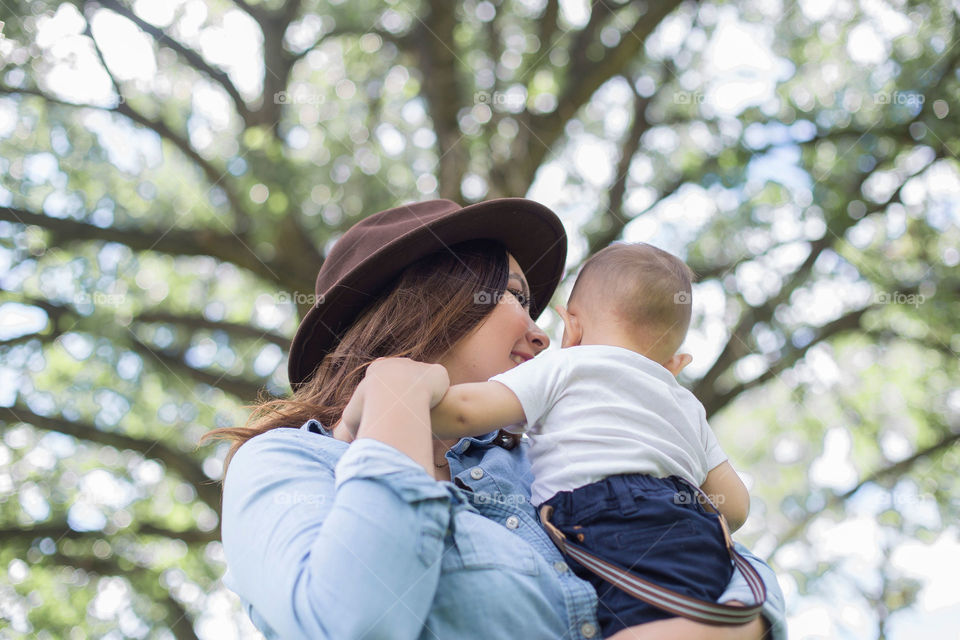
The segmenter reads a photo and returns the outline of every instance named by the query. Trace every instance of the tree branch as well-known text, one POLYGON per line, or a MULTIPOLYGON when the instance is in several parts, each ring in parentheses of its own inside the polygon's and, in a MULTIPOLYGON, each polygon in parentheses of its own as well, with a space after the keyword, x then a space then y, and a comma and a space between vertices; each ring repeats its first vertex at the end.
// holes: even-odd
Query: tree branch
MULTIPOLYGON (((663 2, 645 3, 646 10, 623 35, 619 43, 594 62, 586 61, 578 65, 571 63, 555 110, 549 113, 537 115, 525 111, 520 117, 521 121, 529 131, 529 135, 518 135, 513 143, 509 163, 513 180, 511 186, 513 193, 526 193, 536 172, 554 143, 562 134, 566 124, 600 87, 611 78, 623 72, 629 64, 639 56, 647 38, 667 15, 680 4, 682 0, 668 0, 663 2)), ((569 54, 571 61, 581 59, 581 54, 572 43, 569 54)), ((606 6, 600 1, 594 8, 595 13, 606 6)), ((592 11, 589 24, 595 24, 599 17, 595 18, 592 11)))
POLYGON ((31 341, 36 339, 45 344, 51 343, 64 333, 60 325, 61 318, 72 313, 72 310, 64 306, 53 304, 44 299, 28 297, 8 301, 39 308, 45 312, 50 320, 50 324, 39 331, 6 340, 0 341, 0 347, 11 348, 31 341))
POLYGON ((921 347, 935 351, 945 356, 951 361, 957 362, 960 358, 960 354, 955 351, 945 342, 934 337, 928 337, 922 338, 902 335, 891 331, 881 330, 872 330, 863 332, 864 336, 872 338, 878 342, 883 342, 895 339, 909 342, 921 347))
POLYGON ((131 347, 147 359, 154 360, 175 377, 182 384, 189 389, 189 384, 177 374, 182 374, 197 382, 222 390, 246 401, 255 400, 259 395, 263 385, 240 377, 198 369, 187 364, 184 353, 158 349, 147 344, 134 336, 131 336, 131 347))
MULTIPOLYGON (((237 219, 235 229, 248 230, 250 222, 245 210, 244 204, 228 184, 221 182, 227 173, 216 168, 198 152, 189 142, 186 136, 175 133, 164 121, 150 119, 140 112, 132 108, 124 98, 123 93, 115 76, 107 64, 105 57, 99 44, 92 33, 91 24, 88 17, 84 33, 91 40, 96 54, 116 93, 121 99, 115 111, 141 125, 151 129, 161 137, 170 141, 202 170, 212 187, 216 187, 224 192, 237 219)), ((97 0, 93 3, 88 0, 87 6, 104 3, 111 4, 114 10, 124 8, 113 0, 97 0)), ((195 56, 202 64, 202 58, 195 56)), ((129 17, 134 15, 131 11, 129 17)))
POLYGON ((457 113, 464 95, 457 77, 458 58, 452 49, 456 24, 456 5, 446 0, 429 0, 430 13, 421 20, 417 36, 420 71, 426 80, 423 84, 423 90, 434 127, 437 142, 439 193, 440 197, 462 202, 461 183, 466 170, 466 152, 460 143, 461 135, 457 113))
POLYGON ((631 162, 639 149, 640 139, 650 126, 645 114, 650 100, 634 93, 634 107, 633 120, 621 146, 620 156, 616 169, 615 180, 609 189, 609 198, 607 206, 593 222, 591 226, 595 226, 597 230, 586 234, 588 243, 587 255, 591 255, 610 244, 622 234, 624 228, 633 218, 627 218, 623 209, 631 162))
POLYGON ((122 115, 134 122, 152 131, 175 146, 179 150, 201 170, 211 187, 215 187, 223 191, 229 203, 235 220, 231 228, 238 236, 242 236, 249 230, 250 222, 249 217, 240 198, 227 183, 221 182, 229 173, 214 166, 194 149, 185 137, 175 132, 161 120, 154 120, 132 108, 127 101, 123 99, 116 107, 104 107, 96 105, 72 103, 49 95, 37 89, 19 88, 0 85, 0 94, 14 95, 18 94, 39 97, 48 103, 75 108, 86 108, 115 113, 122 115))
POLYGON ((86 0, 86 6, 99 5, 116 13, 128 19, 143 31, 149 35, 159 44, 170 48, 183 58, 188 65, 211 79, 225 90, 233 102, 241 119, 249 126, 250 112, 249 107, 225 71, 213 67, 195 50, 186 46, 168 35, 164 30, 149 23, 138 16, 132 10, 116 0, 86 0))
MULTIPOLYGON (((142 341, 133 332, 121 337, 129 339, 131 348, 146 359, 155 361, 190 389, 188 384, 178 374, 182 374, 200 383, 215 387, 244 399, 253 399, 258 397, 262 384, 248 379, 196 368, 187 364, 184 352, 156 348, 142 341)), ((80 317, 69 307, 44 303, 32 297, 20 302, 41 307, 51 316, 53 327, 49 333, 40 332, 14 340, 21 340, 38 338, 45 343, 53 342, 62 332, 60 318, 69 315, 78 319, 69 326, 102 336, 102 319, 80 317)), ((178 322, 195 328, 226 329, 242 333, 257 340, 268 334, 252 327, 235 324, 210 322, 202 318, 178 315, 157 311, 138 315, 133 320, 143 322, 178 322)), ((274 336, 279 346, 288 347, 288 341, 278 336, 274 336)), ((10 342, 0 342, 0 346, 9 346, 10 342)), ((122 341, 118 338, 112 338, 117 345, 122 341)))
POLYGON ((407 47, 411 42, 408 34, 402 34, 398 35, 385 30, 372 27, 366 28, 356 25, 348 25, 340 26, 338 23, 332 30, 321 35, 310 45, 301 51, 293 54, 293 60, 298 61, 306 56, 317 48, 324 42, 330 39, 345 36, 361 36, 369 33, 377 35, 383 40, 394 44, 401 49, 407 47))
POLYGON ((763 251, 756 253, 747 253, 742 255, 735 260, 719 264, 713 264, 709 265, 692 261, 688 258, 687 264, 697 275, 697 282, 703 282, 712 279, 720 278, 733 271, 743 263, 750 262, 766 256, 775 249, 782 246, 778 244, 770 247, 763 251))
MULTIPOLYGON (((616 196, 617 209, 610 207, 609 211, 600 214, 602 221, 598 230, 586 232, 588 247, 587 255, 591 255, 620 238, 626 225, 651 211, 665 200, 676 194, 683 186, 696 179, 688 173, 683 174, 662 188, 659 195, 654 202, 641 211, 628 217, 623 210, 623 201, 625 197, 626 184, 629 178, 629 163, 624 165, 622 155, 620 165, 626 167, 623 173, 619 174, 623 183, 624 192, 619 194, 617 185, 611 188, 611 200, 616 196)), ((701 172, 717 164, 717 155, 703 159, 698 168, 701 172)), ((694 269, 695 273, 700 274, 698 270, 694 269)))
POLYGON ((535 53, 540 60, 546 55, 539 53, 549 51, 552 47, 552 40, 559 27, 558 21, 560 12, 559 0, 547 0, 543 13, 539 19, 539 26, 538 37, 540 45, 535 53))
MULTIPOLYGON (((790 295, 807 280, 815 262, 824 251, 834 245, 857 220, 844 214, 837 216, 838 223, 832 228, 828 227, 827 232, 818 240, 811 242, 808 256, 776 294, 757 307, 750 307, 742 315, 731 333, 726 345, 708 372, 695 384, 694 393, 706 406, 715 404, 718 392, 716 388, 717 382, 722 374, 739 359, 751 353, 753 349, 748 342, 749 333, 756 324, 769 321, 779 306, 788 300, 790 295)), ((926 170, 940 156, 935 156, 933 160, 919 169, 904 180, 885 202, 871 205, 868 209, 868 214, 884 209, 893 203, 899 201, 903 187, 914 177, 926 170)), ((859 193, 870 173, 860 173, 848 192, 859 193)), ((727 397, 723 404, 729 403, 733 397, 727 397)))
POLYGON ((56 340, 62 334, 55 331, 51 333, 44 333, 40 332, 28 334, 9 339, 0 340, 0 348, 11 348, 28 343, 33 340, 38 340, 44 344, 48 344, 56 340))
POLYGON ((521 63, 517 70, 516 77, 524 79, 532 79, 537 71, 544 67, 550 56, 555 45, 559 43, 563 36, 573 30, 563 31, 558 38, 557 33, 561 31, 560 22, 560 7, 559 0, 547 0, 542 14, 536 19, 539 24, 537 35, 539 46, 533 51, 528 52, 523 55, 521 63), (558 42, 554 43, 555 38, 558 42))
POLYGON ((209 320, 200 316, 196 316, 160 311, 148 311, 133 317, 134 322, 176 324, 195 329, 204 329, 214 331, 223 331, 229 334, 256 340, 265 340, 285 349, 289 347, 290 338, 268 331, 264 331, 256 327, 244 324, 209 320))
POLYGON ((198 229, 186 231, 172 228, 165 232, 135 228, 101 227, 88 223, 67 218, 56 218, 17 208, 0 206, 0 220, 27 225, 35 225, 51 232, 54 246, 61 246, 78 241, 93 240, 122 243, 134 250, 192 256, 210 256, 245 269, 271 282, 284 285, 294 282, 301 282, 302 290, 312 290, 312 280, 315 275, 314 265, 302 265, 303 273, 292 274, 279 268, 276 262, 265 263, 246 246, 243 237, 217 233, 207 229, 198 229))
MULTIPOLYGON (((938 99, 950 100, 949 85, 943 81, 957 68, 960 61, 960 49, 956 49, 952 55, 943 64, 936 78, 932 78, 924 92, 925 99, 922 107, 910 121, 892 126, 881 126, 864 129, 849 127, 834 129, 819 127, 816 134, 809 140, 801 142, 776 143, 754 150, 755 154, 765 153, 775 148, 790 145, 809 145, 824 141, 830 141, 853 137, 858 140, 867 136, 888 137, 911 146, 919 142, 911 136, 909 125, 915 122, 922 122, 924 114, 930 115, 933 103, 938 99)), ((954 152, 946 148, 944 155, 954 152)), ((936 143, 928 142, 929 146, 937 147, 936 143)), ((926 77, 926 73, 921 77, 926 77)))
POLYGON ((717 393, 701 399, 704 405, 708 417, 713 415, 742 393, 748 390, 766 383, 794 365, 805 356, 812 347, 842 333, 859 329, 862 316, 875 305, 869 306, 849 312, 820 328, 813 339, 802 347, 790 349, 760 375, 748 381, 740 383, 724 392, 717 393))
MULTIPOLYGON (((102 576, 121 576, 129 582, 133 582, 130 570, 122 566, 115 555, 103 559, 87 555, 70 555, 57 551, 47 558, 58 566, 71 566, 87 572, 102 576)), ((167 589, 160 587, 164 594, 160 603, 167 611, 165 618, 171 632, 177 640, 199 640, 194 629, 193 620, 190 614, 179 601, 175 599, 167 589)), ((139 564, 133 564, 139 571, 146 571, 152 578, 151 583, 162 584, 159 573, 139 564)), ((128 562, 133 562, 124 558, 128 562)))
POLYGON ((283 105, 275 96, 280 92, 286 90, 292 68, 302 56, 292 53, 285 48, 284 37, 289 26, 300 12, 301 0, 289 0, 279 10, 273 11, 265 9, 258 5, 252 5, 244 0, 233 0, 236 4, 257 22, 263 35, 263 48, 264 72, 262 77, 263 87, 260 103, 248 120, 248 126, 264 126, 269 128, 277 138, 281 137, 279 126, 282 117, 283 105))
MULTIPOLYGON (((741 315, 724 348, 704 377, 697 381, 694 391, 695 395, 705 404, 712 401, 718 379, 733 363, 752 352, 752 347, 748 344, 749 333, 756 324, 769 321, 778 306, 789 299, 790 295, 806 281, 815 263, 824 250, 833 245, 836 236, 828 232, 820 239, 811 243, 811 247, 807 257, 801 265, 774 296, 758 307, 750 307, 741 315)), ((854 221, 849 218, 840 225, 850 226, 854 221)))
POLYGON ((271 13, 260 5, 252 5, 245 0, 232 0, 235 5, 249 15, 258 22, 269 19, 271 15, 271 13))
POLYGON ((771 556, 788 542, 798 537, 813 520, 827 510, 838 507, 854 495, 864 486, 869 483, 879 483, 890 478, 895 478, 906 474, 918 462, 929 457, 944 453, 951 447, 960 442, 960 432, 956 433, 946 433, 935 443, 898 462, 877 469, 865 476, 851 489, 841 494, 833 494, 828 498, 824 507, 814 512, 808 512, 782 535, 778 537, 777 545, 770 554, 771 556))
POLYGON ((569 61, 567 78, 568 82, 571 78, 580 78, 590 65, 587 49, 596 42, 596 35, 601 25, 608 20, 612 14, 611 8, 607 5, 607 0, 591 0, 591 11, 586 25, 578 31, 569 49, 569 61))
POLYGON ((16 540, 30 543, 43 538, 51 538, 57 541, 62 539, 83 540, 109 539, 113 537, 130 535, 136 538, 143 535, 160 536, 169 539, 180 540, 187 544, 204 544, 220 540, 216 529, 209 531, 202 531, 198 529, 184 530, 174 530, 148 523, 142 523, 135 527, 129 527, 109 532, 101 530, 79 531, 72 529, 66 521, 45 522, 29 527, 0 528, 0 539, 11 542, 16 540))
POLYGON ((16 404, 12 407, 0 407, 0 421, 7 423, 28 423, 37 428, 66 434, 77 438, 121 449, 129 449, 140 453, 144 457, 159 460, 193 486, 199 498, 211 508, 219 512, 220 500, 220 491, 211 479, 206 476, 201 467, 188 453, 170 446, 160 441, 137 438, 121 433, 101 430, 91 423, 69 420, 60 416, 43 416, 35 413, 22 404, 16 404))

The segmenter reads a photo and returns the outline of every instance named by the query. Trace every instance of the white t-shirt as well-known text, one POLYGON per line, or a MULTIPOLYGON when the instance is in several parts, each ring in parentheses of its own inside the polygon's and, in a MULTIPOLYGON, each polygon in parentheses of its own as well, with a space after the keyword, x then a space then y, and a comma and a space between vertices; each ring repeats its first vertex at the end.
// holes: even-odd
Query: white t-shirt
POLYGON ((532 502, 536 507, 559 491, 569 491, 616 474, 639 473, 660 477, 678 475, 700 486, 709 471, 727 459, 708 423, 703 406, 691 392, 680 385, 669 371, 659 364, 631 350, 609 345, 581 345, 544 353, 490 379, 502 383, 512 390, 521 402, 526 421, 510 428, 512 432, 527 433, 531 442, 529 453, 534 480, 532 487, 532 502))

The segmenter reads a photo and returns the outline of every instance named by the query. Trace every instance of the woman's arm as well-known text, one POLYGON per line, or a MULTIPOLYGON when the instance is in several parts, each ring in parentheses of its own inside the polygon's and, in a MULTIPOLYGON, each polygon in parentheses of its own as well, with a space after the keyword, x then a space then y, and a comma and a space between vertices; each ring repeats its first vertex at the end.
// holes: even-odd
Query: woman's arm
POLYGON ((443 365, 422 363, 406 358, 380 358, 368 365, 363 379, 343 413, 343 419, 357 439, 371 438, 389 445, 404 453, 423 467, 429 475, 433 468, 430 408, 437 404, 449 387, 449 377, 443 365))
POLYGON ((228 586, 249 603, 281 638, 330 639, 360 637, 416 638, 420 636, 438 585, 444 532, 449 525, 451 499, 447 490, 407 456, 379 441, 367 438, 353 443, 334 466, 328 452, 316 451, 315 434, 264 434, 240 447, 228 470, 224 493, 222 537, 230 577, 228 586))
POLYGON ((222 537, 229 570, 226 584, 247 602, 278 637, 325 639, 364 637, 419 638, 436 594, 445 532, 449 525, 451 497, 447 489, 424 471, 430 463, 429 396, 416 378, 408 378, 400 385, 389 387, 399 369, 389 367, 372 377, 380 381, 368 387, 368 404, 357 438, 337 461, 335 440, 318 442, 323 436, 282 428, 251 439, 239 449, 229 468, 224 487, 222 537))

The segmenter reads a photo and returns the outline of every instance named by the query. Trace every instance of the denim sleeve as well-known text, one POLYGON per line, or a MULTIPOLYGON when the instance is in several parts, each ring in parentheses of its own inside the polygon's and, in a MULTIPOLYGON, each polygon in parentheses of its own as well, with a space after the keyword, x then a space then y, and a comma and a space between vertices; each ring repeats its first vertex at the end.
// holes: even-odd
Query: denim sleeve
MULTIPOLYGON (((735 548, 757 571, 764 583, 766 589, 767 597, 762 610, 762 615, 770 623, 772 640, 786 640, 787 636, 784 597, 774 571, 763 561, 738 542, 734 542, 735 548)), ((737 600, 749 605, 755 601, 745 579, 739 570, 735 570, 726 590, 717 601, 722 603, 728 600, 737 600)))
POLYGON ((444 533, 449 523, 452 499, 446 488, 427 474, 421 466, 391 446, 372 439, 359 439, 350 445, 334 466, 335 456, 316 448, 316 439, 296 433, 258 436, 241 447, 231 462, 224 485, 222 536, 230 577, 229 586, 246 602, 269 637, 322 639, 364 637, 419 638, 438 587, 444 533))

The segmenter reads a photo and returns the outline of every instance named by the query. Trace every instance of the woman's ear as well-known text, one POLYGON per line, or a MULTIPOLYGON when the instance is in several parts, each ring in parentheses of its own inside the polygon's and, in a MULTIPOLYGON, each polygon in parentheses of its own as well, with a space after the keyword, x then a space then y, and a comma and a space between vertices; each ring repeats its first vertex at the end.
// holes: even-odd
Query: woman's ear
POLYGON ((562 305, 557 305, 555 309, 563 321, 564 325, 563 338, 562 336, 561 348, 565 348, 579 345, 582 338, 582 327, 578 318, 572 314, 562 305))

